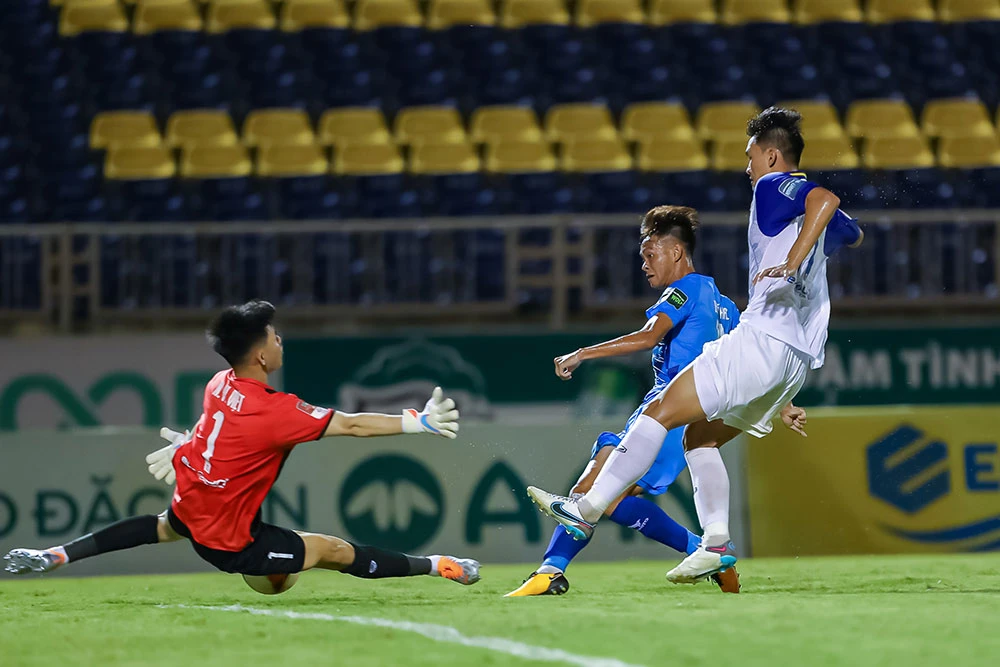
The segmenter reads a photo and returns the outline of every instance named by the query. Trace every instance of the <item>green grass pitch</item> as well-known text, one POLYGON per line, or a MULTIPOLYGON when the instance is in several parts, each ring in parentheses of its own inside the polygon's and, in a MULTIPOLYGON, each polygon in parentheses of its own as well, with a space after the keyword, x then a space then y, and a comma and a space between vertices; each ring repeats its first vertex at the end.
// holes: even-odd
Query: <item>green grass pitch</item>
POLYGON ((429 577, 371 582, 329 572, 306 573, 292 590, 280 596, 262 596, 249 589, 238 576, 219 575, 0 579, 0 664, 9 667, 33 665, 288 665, 415 666, 559 664, 520 656, 489 644, 498 639, 529 645, 525 655, 552 658, 544 649, 566 651, 564 663, 587 666, 728 664, 737 666, 922 665, 995 664, 1000 648, 1000 554, 983 555, 776 559, 741 561, 744 594, 723 596, 713 585, 674 586, 663 575, 673 561, 574 565, 569 572, 572 589, 565 597, 502 599, 531 570, 531 566, 483 566, 483 580, 472 588, 429 577), (448 641, 438 641, 407 629, 344 622, 340 616, 443 625, 448 641), (204 608, 237 605, 268 611, 269 616, 204 608), (490 647, 463 644, 454 638, 485 638, 490 647))

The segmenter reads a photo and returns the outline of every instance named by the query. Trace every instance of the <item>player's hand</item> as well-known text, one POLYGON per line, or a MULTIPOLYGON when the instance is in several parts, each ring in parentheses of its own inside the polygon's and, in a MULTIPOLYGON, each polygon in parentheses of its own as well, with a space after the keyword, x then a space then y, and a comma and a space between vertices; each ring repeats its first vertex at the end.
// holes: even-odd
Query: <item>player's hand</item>
POLYGON ((572 373, 583 361, 580 356, 580 350, 554 358, 555 373, 561 380, 568 380, 572 378, 572 373))
POLYGON ((805 431, 805 426, 807 422, 807 416, 806 412, 803 408, 794 406, 791 402, 781 410, 781 419, 787 428, 798 433, 803 437, 808 437, 805 431))
POLYGON ((157 480, 161 480, 172 486, 176 480, 176 476, 172 463, 173 454, 180 445, 190 439, 190 432, 181 433, 162 427, 159 435, 170 444, 147 455, 145 459, 148 465, 148 470, 157 480))
POLYGON ((423 413, 413 409, 404 410, 402 416, 402 428, 404 433, 429 433, 453 439, 457 438, 459 413, 455 406, 455 402, 450 398, 446 398, 441 387, 436 387, 433 391, 432 396, 425 406, 423 413))
POLYGON ((754 277, 753 284, 757 284, 761 280, 768 278, 786 278, 795 274, 798 270, 798 266, 792 266, 787 260, 779 265, 762 270, 754 277))

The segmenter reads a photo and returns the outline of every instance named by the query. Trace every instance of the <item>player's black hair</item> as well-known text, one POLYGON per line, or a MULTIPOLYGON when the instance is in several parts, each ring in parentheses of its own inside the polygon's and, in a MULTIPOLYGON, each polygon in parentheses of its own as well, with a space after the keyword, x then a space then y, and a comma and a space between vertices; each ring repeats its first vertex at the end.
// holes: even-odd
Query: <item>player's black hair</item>
POLYGON ((756 138, 757 143, 762 146, 770 146, 778 149, 788 161, 798 165, 804 148, 804 142, 801 132, 802 115, 796 110, 772 106, 764 110, 749 120, 747 124, 747 133, 748 137, 756 138))
POLYGON ((640 233, 642 240, 655 236, 671 236, 683 243, 689 255, 694 252, 696 243, 696 232, 700 224, 697 211, 692 207, 666 205, 656 207, 647 212, 643 218, 640 229, 640 233))
POLYGON ((267 327, 272 324, 275 314, 275 307, 267 301, 253 300, 241 305, 227 307, 212 321, 206 334, 208 340, 214 351, 221 355, 232 367, 245 361, 252 348, 267 338, 267 327))

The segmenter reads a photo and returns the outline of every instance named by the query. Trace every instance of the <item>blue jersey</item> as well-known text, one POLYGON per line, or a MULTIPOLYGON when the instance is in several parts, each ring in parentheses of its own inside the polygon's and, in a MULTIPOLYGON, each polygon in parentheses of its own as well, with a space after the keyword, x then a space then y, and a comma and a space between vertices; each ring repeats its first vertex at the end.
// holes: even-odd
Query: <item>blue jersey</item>
POLYGON ((666 288, 658 301, 646 311, 647 319, 661 313, 669 317, 673 326, 652 351, 652 363, 655 375, 654 391, 661 389, 700 354, 705 344, 718 338, 735 328, 739 320, 739 311, 729 298, 721 294, 712 278, 696 273, 691 273, 676 281, 666 288))

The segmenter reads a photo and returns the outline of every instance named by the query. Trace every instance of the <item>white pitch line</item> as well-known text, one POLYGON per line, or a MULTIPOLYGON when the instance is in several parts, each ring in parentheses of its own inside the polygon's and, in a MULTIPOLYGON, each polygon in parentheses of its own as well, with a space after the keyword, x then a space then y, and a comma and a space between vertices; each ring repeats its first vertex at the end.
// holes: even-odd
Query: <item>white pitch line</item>
POLYGON ((451 643, 494 651, 530 660, 567 663, 581 667, 643 667, 611 658, 592 657, 574 654, 564 650, 535 646, 499 637, 465 636, 453 627, 434 624, 399 621, 375 617, 351 616, 339 616, 323 613, 245 607, 239 604, 226 606, 181 605, 156 605, 160 608, 170 609, 174 608, 246 613, 254 615, 302 620, 313 620, 333 622, 342 622, 360 625, 381 627, 415 633, 435 641, 451 643))

